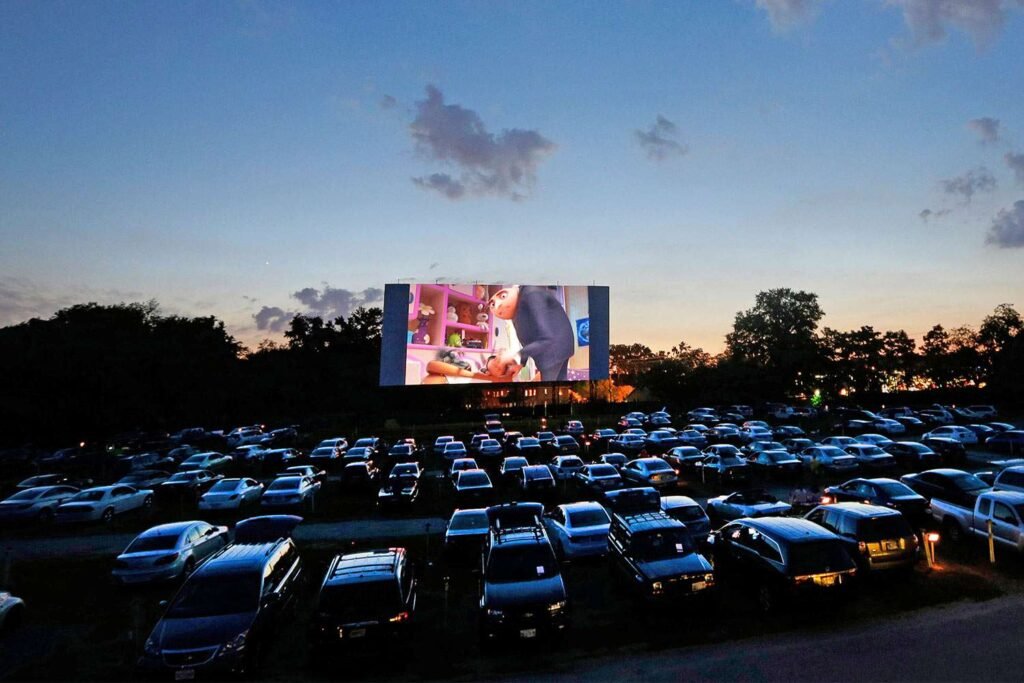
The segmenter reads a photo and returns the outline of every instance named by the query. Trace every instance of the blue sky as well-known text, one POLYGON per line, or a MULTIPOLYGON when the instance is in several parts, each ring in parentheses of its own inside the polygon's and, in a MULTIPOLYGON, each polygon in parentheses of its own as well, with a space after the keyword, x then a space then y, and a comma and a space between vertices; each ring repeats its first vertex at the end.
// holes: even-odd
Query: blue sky
POLYGON ((168 312, 218 315, 246 344, 274 334, 274 312, 343 312, 395 279, 591 283, 611 286, 612 342, 640 341, 664 349, 682 340, 717 352, 734 317, 764 288, 785 286, 818 292, 830 326, 845 329, 863 324, 920 335, 933 324, 976 324, 1000 302, 1024 305, 1024 161, 1024 140, 1024 14, 1016 0, 867 0, 855 3, 806 0, 731 0, 695 3, 566 3, 4 2, 0 11, 0 325, 49 314, 70 302, 157 299, 168 312), (995 221, 1003 227, 996 242, 986 239, 995 221))

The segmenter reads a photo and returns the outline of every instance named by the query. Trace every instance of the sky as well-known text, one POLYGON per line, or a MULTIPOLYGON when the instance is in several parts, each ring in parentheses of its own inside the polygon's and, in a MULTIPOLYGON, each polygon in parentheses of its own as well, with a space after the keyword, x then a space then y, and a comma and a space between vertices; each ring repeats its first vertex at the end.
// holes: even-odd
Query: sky
POLYGON ((977 324, 1000 303, 1024 303, 1024 0, 724 0, 713 2, 145 2, 2 2, 0 10, 0 326, 44 316, 73 303, 158 300, 164 313, 218 316, 243 344, 278 337, 292 314, 344 315, 360 304, 379 304, 384 283, 437 281, 609 285, 612 341, 668 349, 680 341, 718 352, 737 312, 749 308, 760 290, 783 286, 817 293, 831 328, 903 329, 918 338, 933 325, 977 324))

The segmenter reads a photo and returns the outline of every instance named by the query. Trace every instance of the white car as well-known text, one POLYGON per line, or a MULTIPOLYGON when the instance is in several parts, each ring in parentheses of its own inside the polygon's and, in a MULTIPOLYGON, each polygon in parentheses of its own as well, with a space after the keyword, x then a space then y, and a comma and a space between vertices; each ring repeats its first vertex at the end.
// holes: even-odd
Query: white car
POLYGON ((867 434, 861 434, 854 438, 857 443, 881 446, 893 443, 893 440, 881 434, 875 434, 869 433, 867 434))
POLYGON ((298 476, 286 476, 275 479, 266 489, 263 493, 259 503, 263 507, 286 507, 299 506, 313 500, 316 493, 322 485, 308 477, 298 476))
POLYGON ((608 536, 610 525, 610 518, 605 508, 595 502, 581 502, 559 505, 544 517, 544 523, 555 550, 563 558, 570 559, 588 556, 603 555, 608 552, 608 536))
POLYGON ((29 521, 37 521, 41 523, 47 523, 53 520, 57 506, 70 499, 79 492, 78 488, 65 485, 43 486, 20 490, 4 500, 0 502, 0 522, 29 521))
POLYGON ((174 580, 187 577, 203 560, 229 543, 228 528, 221 526, 214 526, 202 521, 187 521, 161 525, 151 528, 137 536, 116 559, 112 575, 115 580, 123 584, 136 584, 174 580))
POLYGON ((556 480, 569 480, 578 472, 583 469, 584 465, 583 461, 577 456, 573 455, 566 455, 562 456, 555 456, 548 465, 552 473, 556 480))
POLYGON ((821 440, 820 444, 823 446, 833 446, 842 449, 848 446, 856 444, 858 442, 853 437, 845 436, 830 436, 821 440))
POLYGON ((881 433, 887 435, 898 435, 906 433, 906 426, 894 419, 886 418, 880 418, 872 422, 872 426, 881 433))
POLYGON ((198 510, 211 511, 238 510, 247 505, 254 504, 259 500, 264 490, 264 485, 250 478, 228 478, 218 482, 199 498, 198 510))
POLYGON ((227 456, 217 452, 205 452, 191 456, 182 462, 178 467, 178 471, 209 470, 213 471, 225 468, 232 460, 231 456, 227 456))
MULTIPOLYGON (((231 453, 231 457, 247 464, 261 462, 268 451, 263 445, 255 444, 250 444, 235 448, 231 453)), ((210 469, 205 466, 201 469, 210 469)), ((208 454, 200 454, 203 455, 210 455, 208 454)))
POLYGON ((14 596, 10 592, 4 591, 0 591, 0 632, 8 632, 18 626, 23 619, 25 607, 23 600, 14 596))
POLYGON ((258 426, 251 426, 233 429, 226 437, 228 444, 234 447, 259 443, 263 437, 264 433, 262 428, 258 426))
POLYGON ((972 445, 978 443, 977 433, 965 427, 948 425, 938 427, 926 433, 922 437, 922 441, 926 439, 939 437, 942 438, 954 439, 965 445, 972 445))
POLYGON ((98 521, 108 523, 117 515, 136 510, 149 510, 153 505, 153 491, 146 489, 139 490, 127 485, 113 485, 86 489, 78 493, 55 509, 55 520, 59 523, 98 521))

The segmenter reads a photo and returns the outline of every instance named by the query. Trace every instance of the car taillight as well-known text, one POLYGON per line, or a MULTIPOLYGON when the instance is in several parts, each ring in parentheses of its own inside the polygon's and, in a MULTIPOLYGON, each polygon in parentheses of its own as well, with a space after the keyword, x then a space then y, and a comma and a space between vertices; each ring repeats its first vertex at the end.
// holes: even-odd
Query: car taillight
POLYGON ((835 501, 834 500, 831 496, 822 496, 820 500, 820 504, 825 505, 831 504, 835 501))
POLYGON ((861 541, 859 542, 858 543, 858 551, 861 553, 865 553, 867 550, 867 543, 861 541))
POLYGON ((410 617, 409 611, 403 611, 392 617, 388 619, 390 623, 399 623, 407 621, 410 617))
POLYGON ((178 559, 178 553, 162 556, 158 558, 154 561, 154 565, 165 565, 170 564, 178 559))

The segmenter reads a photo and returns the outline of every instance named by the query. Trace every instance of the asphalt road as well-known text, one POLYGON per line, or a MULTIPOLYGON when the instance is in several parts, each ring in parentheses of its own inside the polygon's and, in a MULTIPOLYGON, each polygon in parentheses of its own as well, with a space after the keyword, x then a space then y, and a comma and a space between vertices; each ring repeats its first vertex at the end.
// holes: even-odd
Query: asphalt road
MULTIPOLYGON (((639 653, 574 665, 571 670, 543 672, 544 681, 570 680, 783 681, 1021 681, 1024 674, 1024 597, 1015 596, 977 603, 960 603, 924 610, 878 622, 860 624, 851 628, 831 628, 735 641, 719 645, 639 653)), ((501 679, 535 681, 536 676, 501 679)), ((828 614, 822 614, 824 624, 828 622, 828 614)))

